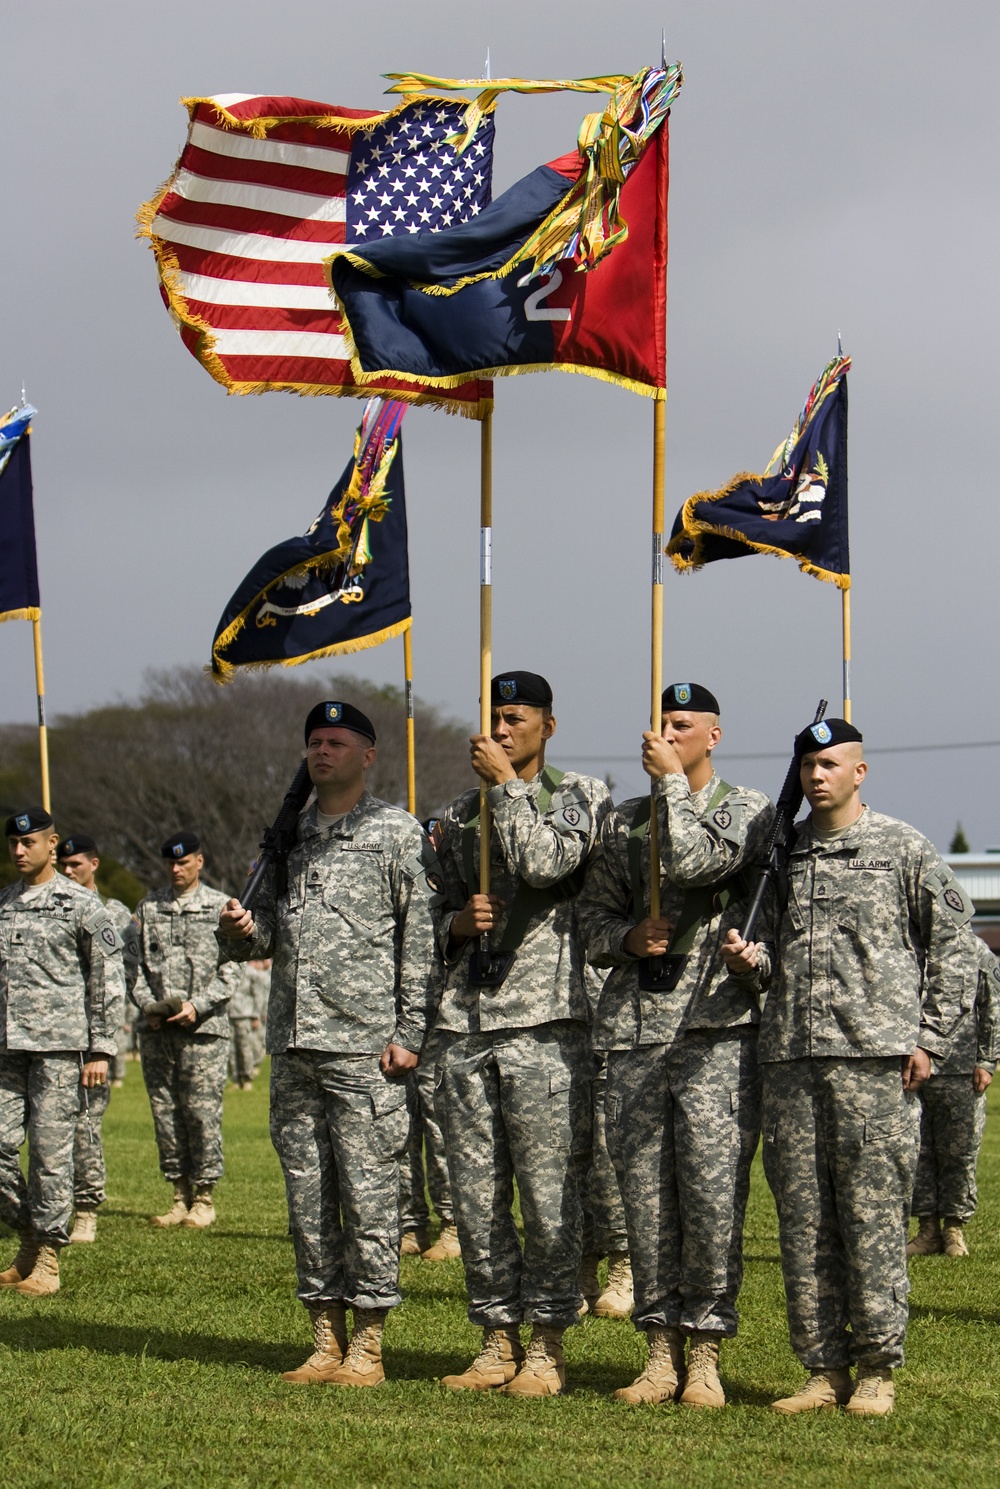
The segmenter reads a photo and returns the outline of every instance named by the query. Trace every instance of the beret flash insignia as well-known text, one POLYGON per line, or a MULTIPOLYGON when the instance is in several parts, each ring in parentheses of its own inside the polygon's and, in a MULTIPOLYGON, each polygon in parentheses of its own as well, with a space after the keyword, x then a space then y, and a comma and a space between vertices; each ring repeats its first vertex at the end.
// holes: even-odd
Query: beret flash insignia
POLYGON ((30 826, 30 817, 26 814, 22 814, 15 819, 15 824, 19 832, 27 832, 30 826))
POLYGON ((184 856, 184 844, 179 842, 173 845, 172 850, 174 857, 177 858, 184 856))
POLYGON ((517 685, 515 680, 501 680, 498 685, 499 693, 503 699, 510 701, 517 697, 517 685))
POLYGON ((327 703, 325 706, 325 716, 329 723, 334 724, 338 723, 342 716, 342 705, 339 703, 327 703))
POLYGON ((832 732, 828 723, 821 722, 810 726, 810 731, 818 744, 823 745, 828 744, 832 738, 832 732))
POLYGON ((688 683, 674 684, 674 693, 676 700, 679 704, 688 704, 691 700, 691 685, 688 683))

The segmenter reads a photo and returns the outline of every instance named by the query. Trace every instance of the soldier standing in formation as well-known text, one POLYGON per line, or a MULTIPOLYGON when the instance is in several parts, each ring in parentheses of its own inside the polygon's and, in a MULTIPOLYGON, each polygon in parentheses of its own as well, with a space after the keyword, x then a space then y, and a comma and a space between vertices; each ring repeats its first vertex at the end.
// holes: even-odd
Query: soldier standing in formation
MULTIPOLYGON (((105 1202, 106 1167, 103 1149, 102 1124, 110 1100, 111 1080, 90 1087, 86 1106, 79 1112, 73 1154, 75 1219, 70 1238, 72 1244, 92 1243, 96 1240, 98 1207, 105 1202)), ((131 912, 117 899, 100 897, 95 881, 100 860, 94 839, 84 834, 75 834, 58 843, 56 858, 66 878, 99 896, 123 943, 123 960, 126 982, 126 1014, 138 971, 139 954, 136 927, 131 912)), ((116 1059, 124 1064, 124 1027, 119 1031, 116 1059)))
POLYGON ((429 1262, 456 1259, 460 1254, 444 1140, 434 1109, 434 1082, 436 1054, 432 1035, 424 1046, 420 1064, 407 1080, 410 1117, 410 1130, 401 1172, 400 1216, 402 1231, 400 1255, 420 1255, 429 1262), (429 1232, 430 1217, 426 1195, 427 1190, 441 1224, 439 1236, 432 1245, 429 1232))
POLYGON ((247 964, 242 969, 228 1006, 231 1042, 230 1063, 230 1075, 241 1090, 251 1091, 257 1063, 255 1034, 260 1024, 257 1006, 256 970, 247 964))
POLYGON ((649 1361, 635 1383, 615 1393, 625 1403, 680 1401, 692 1407, 723 1407, 725 1398, 718 1374, 719 1341, 737 1332, 736 1302, 742 1279, 742 1235, 751 1163, 759 1135, 760 1101, 756 1046, 758 1003, 755 994, 729 977, 718 956, 727 929, 738 922, 745 894, 741 870, 753 857, 770 823, 771 805, 762 793, 730 786, 716 775, 711 756, 721 737, 718 701, 700 684, 674 684, 662 693, 663 734, 645 733, 642 758, 656 801, 662 902, 659 919, 646 916, 651 876, 648 796, 623 803, 606 820, 577 908, 589 958, 596 966, 611 969, 600 1000, 596 1044, 609 1051, 607 1097, 608 1145, 618 1172, 626 1213, 635 1291, 634 1325, 648 1335, 649 1361), (664 984, 651 989, 645 975, 651 958, 663 958, 664 984), (684 1336, 690 1339, 685 1378, 684 1336))
POLYGON ((592 1146, 584 1191, 583 1252, 579 1280, 583 1303, 581 1315, 589 1313, 600 1318, 622 1319, 630 1317, 634 1305, 633 1282, 625 1213, 617 1174, 607 1146, 606 1099, 608 1053, 598 1047, 597 1016, 604 976, 588 965, 584 968, 589 1005, 594 1073, 592 1084, 592 1146), (598 1270, 602 1257, 608 1258, 607 1282, 602 1290, 598 1270))
POLYGON ((39 1297, 59 1290, 59 1250, 68 1243, 73 1200, 73 1147, 82 1098, 105 1082, 122 1020, 125 992, 121 939, 106 909, 94 894, 56 874, 53 861, 58 840, 50 814, 39 807, 8 817, 4 831, 20 881, 0 892, 0 1219, 21 1234, 20 1246, 11 1266, 0 1274, 0 1286, 39 1297), (26 1132, 30 1143, 27 1185, 18 1160, 26 1132))
POLYGON ((811 1375, 797 1393, 772 1404, 782 1414, 846 1405, 850 1414, 885 1416, 894 1408, 893 1370, 903 1363, 907 1317, 906 1228, 914 1179, 919 1113, 916 1091, 929 1074, 931 1059, 944 1055, 963 1011, 971 905, 933 846, 916 829, 864 807, 859 792, 867 770, 859 731, 842 720, 832 719, 803 730, 796 740, 802 784, 812 812, 798 827, 787 869, 787 883, 765 900, 760 942, 747 944, 731 929, 722 953, 734 975, 765 996, 760 1035, 763 1090, 764 1169, 775 1198, 792 1349, 811 1375))
POLYGON ((143 899, 135 910, 140 939, 141 971, 133 996, 142 1016, 140 1045, 143 1074, 153 1116, 161 1171, 173 1188, 173 1203, 165 1213, 151 1218, 154 1226, 204 1228, 216 1221, 212 1192, 223 1172, 222 1108, 227 1072, 229 1028, 227 1006, 238 976, 236 967, 220 967, 215 930, 226 895, 199 882, 204 861, 197 835, 179 831, 162 843, 161 854, 167 865, 168 885, 143 899))
POLYGON ((977 984, 976 1002, 959 1027, 944 1058, 936 1061, 931 1074, 920 1088, 920 1144, 911 1211, 919 1223, 917 1233, 907 1246, 907 1255, 944 1254, 953 1258, 970 1254, 962 1229, 975 1212, 977 1201, 976 1168, 985 1125, 985 1093, 991 1083, 996 1064, 1000 1013, 1000 963, 979 937, 973 936, 968 949, 975 963, 969 980, 977 984))
POLYGON ((432 1009, 436 875, 431 844, 413 816, 370 795, 364 778, 376 759, 374 726, 351 704, 332 701, 316 705, 305 721, 306 759, 317 799, 299 818, 298 839, 280 879, 273 869, 252 916, 235 898, 227 901, 220 918, 220 943, 230 958, 274 957, 267 1034, 271 1065, 271 1136, 284 1172, 300 1299, 311 1315, 315 1348, 307 1362, 283 1376, 289 1382, 375 1387, 384 1379, 381 1344, 387 1313, 399 1303, 399 1165, 408 1134, 406 1074, 416 1068, 432 1009), (348 1346, 345 1307, 353 1309, 354 1329, 348 1346))
POLYGON ((514 1396, 558 1395, 566 1388, 561 1338, 580 1310, 578 1275, 582 1252, 582 1190, 591 1142, 591 1062, 586 994, 574 907, 584 868, 610 800, 606 786, 596 780, 545 766, 546 744, 555 731, 551 690, 545 679, 529 672, 509 672, 492 679, 492 734, 472 736, 472 768, 489 785, 491 894, 476 893, 480 847, 478 790, 467 791, 446 809, 440 823, 439 861, 452 908, 442 919, 440 938, 445 964, 443 990, 434 1031, 438 1041, 436 1110, 444 1135, 472 1322, 483 1329, 482 1351, 465 1371, 442 1381, 451 1390, 501 1389, 514 1396), (510 965, 505 977, 482 982, 476 940, 484 933, 510 965), (516 1181, 525 1232, 523 1256, 512 1211, 516 1181), (526 1357, 518 1335, 522 1319, 533 1327, 526 1357))

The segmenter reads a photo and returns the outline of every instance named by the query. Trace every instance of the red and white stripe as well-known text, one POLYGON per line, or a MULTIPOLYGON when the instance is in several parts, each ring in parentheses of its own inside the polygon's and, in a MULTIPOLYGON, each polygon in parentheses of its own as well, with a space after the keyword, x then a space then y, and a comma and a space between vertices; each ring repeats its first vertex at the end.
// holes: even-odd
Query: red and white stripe
MULTIPOLYGON (((380 117, 378 111, 352 110, 301 99, 232 94, 192 102, 188 141, 148 226, 161 275, 161 294, 178 321, 183 342, 213 375, 233 392, 270 388, 360 394, 419 392, 419 386, 386 379, 385 386, 355 385, 338 315, 324 273, 324 261, 345 246, 346 189, 351 150, 350 122, 380 117), (277 118, 291 121, 264 125, 265 138, 253 135, 255 121, 277 118), (304 122, 319 115, 330 123, 304 122)), ((473 382, 446 395, 449 401, 470 405, 489 397, 489 385, 473 382)))

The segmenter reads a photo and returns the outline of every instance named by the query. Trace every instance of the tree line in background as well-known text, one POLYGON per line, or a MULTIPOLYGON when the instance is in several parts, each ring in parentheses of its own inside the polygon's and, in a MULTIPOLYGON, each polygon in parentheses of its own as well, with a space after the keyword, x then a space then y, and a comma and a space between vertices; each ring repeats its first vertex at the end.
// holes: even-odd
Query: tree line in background
MULTIPOLYGON (((368 778, 374 795, 403 806, 406 801, 405 709, 402 690, 335 676, 307 679, 281 672, 241 674, 227 687, 218 686, 197 667, 150 673, 141 699, 61 717, 49 730, 53 811, 59 833, 88 832, 98 843, 102 857, 99 888, 133 906, 145 888, 163 882, 160 842, 175 829, 194 830, 202 839, 208 881, 230 893, 241 889, 263 831, 277 811, 302 755, 304 718, 317 699, 336 698, 353 703, 371 718, 378 735, 378 759, 368 778)), ((468 755, 469 727, 445 718, 435 707, 415 704, 418 816, 432 815, 473 782, 468 755)), ((0 808, 4 816, 40 799, 37 731, 27 725, 0 726, 0 808)), ((0 882, 11 882, 13 868, 4 858, 0 882)))

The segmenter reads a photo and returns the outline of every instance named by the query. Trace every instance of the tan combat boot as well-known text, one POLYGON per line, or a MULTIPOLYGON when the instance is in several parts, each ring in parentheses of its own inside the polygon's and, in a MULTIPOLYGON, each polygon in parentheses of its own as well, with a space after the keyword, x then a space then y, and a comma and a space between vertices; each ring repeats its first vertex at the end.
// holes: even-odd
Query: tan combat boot
POLYGON ((846 1413, 857 1416, 886 1416, 892 1413, 894 1402, 894 1387, 891 1370, 859 1367, 857 1374, 857 1382, 854 1392, 846 1406, 846 1413))
POLYGON ((381 1342, 388 1310, 366 1310, 353 1308, 354 1325, 353 1333, 341 1366, 327 1377, 328 1383, 340 1386, 369 1387, 380 1385, 385 1379, 382 1362, 381 1342))
POLYGON ((906 1256, 940 1254, 944 1248, 940 1230, 940 1221, 938 1215, 920 1216, 917 1232, 906 1246, 906 1256))
POLYGON ((430 1237, 428 1231, 423 1227, 404 1230, 402 1233, 399 1251, 400 1256, 419 1256, 430 1246, 430 1237))
POLYGON ((299 1368, 282 1373, 282 1380, 292 1383, 317 1384, 327 1383, 332 1375, 341 1365, 347 1350, 347 1337, 346 1314, 343 1302, 336 1301, 321 1309, 310 1309, 314 1346, 314 1352, 299 1368))
POLYGON ((845 1406, 851 1397, 853 1387, 849 1368, 812 1371, 807 1381, 791 1396, 772 1402, 771 1409, 782 1414, 796 1414, 804 1412, 845 1406))
POLYGON ((534 1324, 524 1359, 514 1378, 501 1388, 503 1394, 524 1398, 560 1395, 565 1391, 566 1381, 562 1344, 563 1330, 534 1324))
POLYGON ((648 1357, 646 1367, 631 1385, 614 1391, 614 1399, 631 1404, 651 1403, 660 1404, 676 1399, 682 1389, 684 1378, 684 1341, 680 1329, 652 1326, 647 1329, 648 1357))
POLYGON ((629 1252, 610 1252, 608 1260, 608 1277, 606 1286, 596 1301, 593 1311, 596 1317, 618 1319, 629 1318, 634 1304, 632 1271, 629 1252))
POLYGON ((964 1237, 962 1221, 953 1217, 945 1217, 943 1224, 942 1242, 943 1254, 949 1257, 961 1257, 969 1255, 969 1249, 964 1237))
POLYGON ((186 1180, 176 1180, 173 1186, 173 1202, 171 1206, 164 1214, 152 1217, 150 1222, 154 1227, 166 1228, 181 1224, 188 1212, 191 1199, 191 1192, 190 1187, 186 1180))
POLYGON ((0 1274, 0 1288, 14 1288, 32 1272, 37 1256, 39 1242, 33 1231, 22 1232, 18 1251, 11 1265, 0 1274))
POLYGON ((496 1328, 484 1327, 481 1351, 462 1374, 441 1377, 441 1385, 452 1391, 485 1391, 502 1387, 512 1380, 524 1359, 524 1354, 517 1325, 504 1325, 496 1328))
POLYGON ((435 1262, 460 1258, 461 1250, 457 1227, 453 1222, 444 1222, 436 1242, 423 1252, 422 1256, 425 1261, 435 1262))
POLYGON ((17 1292, 30 1296, 46 1296, 56 1294, 60 1288, 59 1265, 59 1254, 57 1248, 41 1242, 38 1247, 37 1255, 34 1266, 28 1276, 14 1286, 17 1292))
POLYGON ((578 1276, 578 1287, 583 1299, 583 1304, 579 1311, 581 1317, 593 1311, 601 1294, 601 1287, 598 1276, 598 1269, 600 1258, 599 1253, 586 1253, 582 1256, 578 1276))
POLYGON ((194 1197, 188 1212, 181 1220, 181 1224, 188 1228, 207 1228, 216 1222, 217 1216, 212 1198, 213 1186, 205 1185, 197 1188, 194 1193, 194 1197))
POLYGON ((70 1244, 92 1243, 96 1241, 97 1227, 97 1215, 95 1210, 77 1209, 74 1226, 70 1236, 70 1244))
POLYGON ((725 1406, 725 1396, 718 1373, 719 1348, 720 1334, 695 1330, 691 1335, 688 1356, 686 1385, 680 1399, 682 1405, 699 1408, 721 1408, 725 1406))

